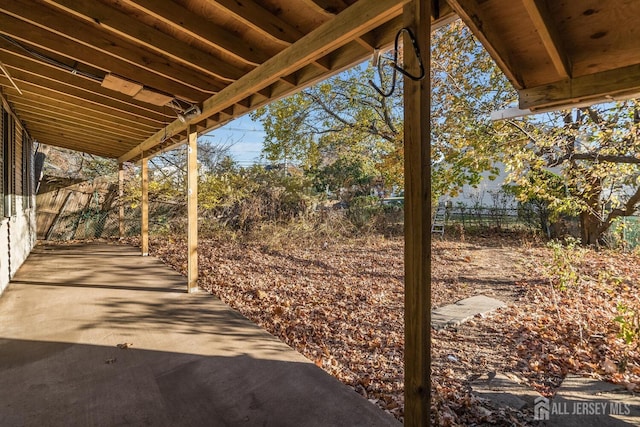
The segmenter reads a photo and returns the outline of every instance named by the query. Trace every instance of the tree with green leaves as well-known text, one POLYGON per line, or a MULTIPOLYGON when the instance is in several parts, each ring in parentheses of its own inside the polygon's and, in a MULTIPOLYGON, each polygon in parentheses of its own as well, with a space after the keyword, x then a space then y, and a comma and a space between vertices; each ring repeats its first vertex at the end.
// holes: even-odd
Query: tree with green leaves
POLYGON ((512 170, 512 179, 524 189, 527 197, 534 197, 546 201, 554 213, 578 216, 580 220, 581 236, 583 244, 603 244, 605 233, 617 218, 634 214, 640 206, 640 121, 638 100, 629 100, 622 102, 603 104, 561 112, 550 113, 527 122, 508 121, 505 125, 517 128, 523 137, 511 144, 506 162, 512 170), (557 179, 534 179, 530 177, 550 177, 540 172, 545 170, 555 170, 562 178, 565 191, 558 191, 557 179))
POLYGON ((379 96, 367 81, 374 78, 374 68, 362 65, 341 74, 292 96, 279 101, 259 110, 253 114, 253 118, 261 120, 266 132, 263 154, 270 162, 295 162, 318 178, 318 187, 338 190, 337 186, 347 184, 348 179, 337 179, 349 171, 361 172, 360 176, 353 177, 353 181, 361 185, 366 182, 385 181, 387 189, 402 183, 401 169, 388 166, 402 159, 394 158, 402 144, 401 97, 397 93, 387 98, 379 96), (371 179, 371 174, 375 175, 375 179, 371 179))
MULTIPOLYGON (((520 198, 544 203, 551 217, 567 214, 580 216, 583 244, 598 243, 616 218, 635 213, 640 201, 639 112, 636 100, 582 108, 572 112, 555 112, 496 122, 491 121, 491 112, 517 105, 517 93, 484 49, 460 20, 432 33, 431 72, 432 93, 431 101, 432 189, 435 197, 445 194, 456 195, 464 184, 478 184, 486 170, 498 174, 495 164, 502 161, 511 172, 511 179, 520 187, 520 198)), ((385 98, 367 83, 373 79, 386 90, 391 80, 388 66, 380 71, 366 63, 296 95, 259 110, 253 117, 262 121, 267 133, 264 155, 271 161, 297 161, 310 171, 326 171, 325 176, 340 177, 331 167, 357 171, 374 170, 384 186, 402 185, 403 169, 402 78, 399 74, 396 91, 385 98)), ((334 179, 333 186, 342 185, 347 180, 334 179)))
POLYGON ((516 133, 514 129, 498 125, 491 120, 491 112, 514 106, 517 102, 517 93, 481 45, 462 22, 459 20, 434 32, 431 39, 432 48, 431 57, 431 106, 432 184, 433 191, 436 195, 449 194, 456 196, 464 184, 475 186, 481 182, 483 172, 489 171, 492 178, 499 173, 494 164, 502 159, 503 149, 516 133))
MULTIPOLYGON (((293 96, 270 105, 255 112, 252 118, 261 120, 266 132, 264 155, 270 161, 294 161, 322 176, 332 175, 330 171, 342 165, 359 165, 358 170, 376 171, 371 183, 380 183, 387 190, 403 186, 403 76, 398 73, 394 91, 387 97, 383 96, 369 84, 372 79, 385 93, 390 90, 393 78, 389 59, 382 59, 379 67, 363 64, 293 96)), ((489 120, 491 111, 513 105, 517 98, 515 92, 479 43, 460 20, 435 32, 432 37, 432 145, 433 189, 435 194, 455 193, 465 184, 478 184, 483 171, 492 170, 500 140, 509 140, 515 130, 495 127, 489 120)), ((324 182, 330 186, 337 183, 324 182)))

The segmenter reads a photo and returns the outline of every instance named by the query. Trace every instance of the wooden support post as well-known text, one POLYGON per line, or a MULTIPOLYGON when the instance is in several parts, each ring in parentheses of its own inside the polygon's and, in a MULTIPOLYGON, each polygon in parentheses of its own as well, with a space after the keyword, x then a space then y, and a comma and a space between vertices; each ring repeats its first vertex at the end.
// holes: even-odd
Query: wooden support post
POLYGON ((125 237, 124 211, 124 164, 119 162, 118 167, 118 195, 119 213, 118 217, 119 223, 119 238, 122 239, 125 237))
MULTIPOLYGON (((430 122, 430 14, 431 0, 415 0, 404 6, 404 26, 410 28, 416 36, 426 76, 422 81, 417 82, 404 77, 404 134, 405 224, 405 381, 405 426, 430 426, 430 400, 431 390, 430 363, 431 331, 430 327, 431 289, 431 235, 430 231, 431 203, 430 122)), ((418 63, 409 38, 404 35, 404 67, 417 75, 418 63)))
POLYGON ((188 222, 188 286, 187 291, 190 293, 197 292, 198 270, 198 255, 197 251, 198 241, 198 207, 197 203, 198 193, 197 147, 197 131, 194 125, 190 125, 188 131, 187 168, 187 176, 188 186, 187 190, 188 222))
POLYGON ((149 252, 149 221, 148 217, 149 213, 149 205, 148 190, 149 186, 148 173, 148 158, 143 156, 141 163, 142 186, 141 215, 141 242, 142 256, 148 256, 149 252))

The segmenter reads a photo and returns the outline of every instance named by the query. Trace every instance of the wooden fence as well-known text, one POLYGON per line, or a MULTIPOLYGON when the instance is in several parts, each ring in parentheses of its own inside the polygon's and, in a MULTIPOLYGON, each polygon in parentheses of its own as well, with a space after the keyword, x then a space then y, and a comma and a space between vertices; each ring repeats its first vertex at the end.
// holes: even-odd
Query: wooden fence
POLYGON ((43 176, 36 198, 37 213, 36 218, 38 239, 49 240, 58 240, 81 239, 101 237, 105 234, 105 226, 115 227, 117 236, 117 196, 118 190, 117 185, 105 178, 97 178, 92 181, 81 181, 71 179, 43 176))

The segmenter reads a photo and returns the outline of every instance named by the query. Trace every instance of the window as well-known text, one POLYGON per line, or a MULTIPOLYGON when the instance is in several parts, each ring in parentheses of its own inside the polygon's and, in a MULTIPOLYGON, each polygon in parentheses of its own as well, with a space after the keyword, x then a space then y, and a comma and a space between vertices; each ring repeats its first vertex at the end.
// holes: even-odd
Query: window
POLYGON ((23 128, 22 133, 22 198, 23 211, 31 208, 32 180, 31 181, 32 173, 32 146, 31 141, 25 130, 23 128))
POLYGON ((0 106, 2 114, 2 194, 3 198, 2 207, 2 213, 5 218, 16 214, 15 198, 16 190, 15 170, 16 166, 15 149, 15 123, 13 118, 5 108, 0 106))
POLYGON ((4 201, 6 192, 5 191, 5 171, 4 142, 4 126, 5 128, 4 119, 4 109, 0 102, 0 195, 2 200, 0 200, 0 218, 5 216, 4 201))

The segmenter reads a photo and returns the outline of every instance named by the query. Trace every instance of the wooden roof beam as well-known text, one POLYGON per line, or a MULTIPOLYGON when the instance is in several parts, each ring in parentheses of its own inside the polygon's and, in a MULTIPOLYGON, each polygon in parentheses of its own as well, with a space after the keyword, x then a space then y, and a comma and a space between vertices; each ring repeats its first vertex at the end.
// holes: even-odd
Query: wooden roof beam
MULTIPOLYGON (((202 113, 191 121, 196 122, 215 114, 277 81, 280 77, 288 75, 319 58, 324 56, 383 23, 400 15, 404 4, 411 0, 360 0, 330 21, 323 24, 287 48, 204 102, 202 106, 202 113)), ((120 162, 129 161, 158 144, 163 134, 174 135, 184 130, 187 124, 176 120, 119 158, 120 162)))
POLYGON ((514 62, 510 57, 503 45, 501 34, 492 30, 493 26, 483 20, 482 5, 476 0, 448 0, 449 4, 455 12, 465 23, 472 31, 512 84, 517 89, 522 89, 524 85, 522 78, 517 69, 514 62))
POLYGON ((116 127, 127 131, 134 134, 149 135, 155 131, 158 127, 124 119, 109 113, 97 111, 89 106, 83 106, 76 103, 60 100, 48 97, 41 93, 24 92, 23 95, 19 96, 9 90, 4 90, 14 105, 23 105, 27 108, 34 109, 42 109, 67 116, 80 121, 86 121, 103 124, 107 126, 114 127, 114 123, 117 123, 116 127))
POLYGON ((115 91, 103 88, 100 84, 90 80, 54 69, 47 70, 47 74, 35 74, 35 67, 27 61, 14 61, 14 58, 4 58, 4 64, 12 70, 12 75, 17 79, 48 87, 51 89, 58 90, 64 93, 77 95, 84 99, 89 100, 123 110, 132 114, 164 121, 175 118, 167 114, 166 110, 147 103, 137 101, 133 98, 115 91))
POLYGON ((640 64, 634 65, 570 79, 561 80, 551 84, 519 90, 520 108, 534 110, 571 108, 577 105, 584 106, 601 102, 609 102, 615 100, 621 100, 640 96, 640 64))
POLYGON ((234 17, 253 29, 262 33, 277 42, 282 43, 288 46, 296 41, 304 35, 301 31, 291 25, 252 0, 243 0, 242 2, 235 0, 216 0, 211 2, 214 6, 224 9, 227 13, 231 13, 234 17))
POLYGON ((0 32, 39 50, 45 55, 51 52, 72 60, 89 65, 104 72, 112 72, 164 92, 172 94, 186 100, 199 100, 207 93, 212 94, 224 86, 202 76, 197 71, 175 63, 154 53, 133 44, 97 33, 92 26, 38 4, 21 0, 0 3, 0 11, 7 14, 3 16, 0 32), (40 36, 42 28, 48 32, 45 36, 40 36), (181 80, 182 75, 187 80, 181 80))
POLYGON ((126 4, 138 9, 206 44, 222 51, 240 60, 252 65, 257 65, 268 59, 271 54, 252 48, 243 40, 233 33, 196 14, 176 3, 171 1, 143 0, 121 0, 126 4))
POLYGON ((528 13, 557 72, 560 79, 571 77, 571 67, 569 59, 562 47, 561 40, 557 30, 557 26, 552 22, 552 18, 547 8, 545 1, 539 0, 522 0, 524 6, 528 13))
MULTIPOLYGON (((63 125, 70 126, 77 128, 85 128, 94 129, 105 135, 111 135, 118 138, 131 138, 135 140, 143 137, 143 133, 134 134, 124 129, 117 129, 113 127, 105 126, 99 123, 80 119, 57 112, 44 109, 39 109, 31 107, 24 107, 24 104, 17 104, 14 102, 11 104, 15 107, 16 115, 23 121, 29 122, 30 119, 49 120, 53 123, 59 123, 63 125)), ((151 133, 148 131, 147 136, 151 133)))
MULTIPOLYGON (((85 91, 73 89, 45 80, 47 79, 31 77, 27 80, 22 78, 23 73, 19 71, 14 72, 21 77, 15 79, 19 84, 20 89, 25 92, 30 91, 34 93, 49 94, 53 97, 63 97, 78 104, 89 106, 97 111, 103 111, 117 114, 139 123, 146 123, 152 126, 159 126, 166 122, 162 117, 152 117, 136 113, 121 103, 100 97, 91 96, 85 91)), ((0 81, 4 81, 5 76, 0 76, 0 81)))
MULTIPOLYGON (((125 124, 142 128, 153 129, 157 129, 159 123, 150 120, 132 116, 119 110, 114 109, 95 104, 88 103, 77 97, 70 96, 22 82, 21 87, 24 96, 29 99, 39 99, 49 104, 50 103, 56 106, 65 106, 74 111, 79 110, 85 111, 88 116, 103 114, 106 117, 110 117, 125 124)), ((4 83, 6 93, 19 96, 13 87, 4 83)), ((1 82, 3 77, 0 77, 1 82)))
POLYGON ((245 73, 248 69, 239 69, 224 61, 178 40, 154 28, 147 26, 130 16, 98 1, 74 0, 43 0, 47 3, 105 29, 131 41, 198 70, 206 75, 212 76, 226 82, 231 82, 237 79, 245 73))
POLYGON ((106 147, 99 144, 93 144, 88 141, 73 139, 69 139, 62 137, 49 137, 46 142, 36 134, 31 134, 32 138, 40 142, 72 150, 84 152, 89 152, 94 155, 109 158, 115 158, 117 153, 121 151, 121 146, 120 149, 112 147, 106 147), (91 147, 90 152, 86 147, 91 147))

